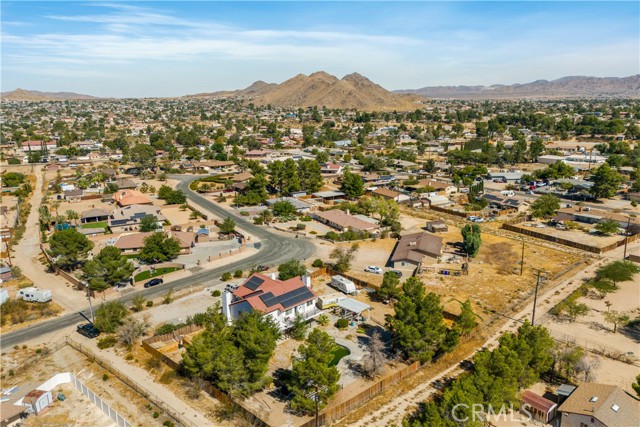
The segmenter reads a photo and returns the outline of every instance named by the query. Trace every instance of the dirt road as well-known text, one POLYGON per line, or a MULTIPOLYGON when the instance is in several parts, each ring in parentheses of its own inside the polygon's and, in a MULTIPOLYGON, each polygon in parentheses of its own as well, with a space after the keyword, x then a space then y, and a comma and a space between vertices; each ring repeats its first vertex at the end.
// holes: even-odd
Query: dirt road
POLYGON ((57 275, 45 272, 45 267, 39 262, 40 252, 40 243, 39 210, 43 197, 43 179, 42 166, 36 166, 34 172, 37 181, 34 187, 34 193, 30 200, 31 210, 28 218, 24 235, 18 245, 14 247, 14 257, 13 264, 19 267, 24 275, 33 282, 35 287, 52 290, 53 301, 62 306, 65 312, 75 311, 86 304, 86 300, 83 294, 72 290, 72 285, 57 275))

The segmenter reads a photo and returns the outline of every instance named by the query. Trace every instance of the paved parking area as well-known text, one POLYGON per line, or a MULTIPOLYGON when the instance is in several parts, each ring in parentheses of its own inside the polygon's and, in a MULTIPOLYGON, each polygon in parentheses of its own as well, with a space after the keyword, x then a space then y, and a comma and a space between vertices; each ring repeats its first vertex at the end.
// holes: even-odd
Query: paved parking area
POLYGON ((214 241, 198 243, 192 250, 192 254, 182 255, 178 258, 178 262, 184 263, 187 269, 198 265, 199 260, 202 264, 206 263, 209 256, 216 257, 222 253, 227 253, 231 250, 237 249, 241 246, 237 239, 229 240, 214 241))

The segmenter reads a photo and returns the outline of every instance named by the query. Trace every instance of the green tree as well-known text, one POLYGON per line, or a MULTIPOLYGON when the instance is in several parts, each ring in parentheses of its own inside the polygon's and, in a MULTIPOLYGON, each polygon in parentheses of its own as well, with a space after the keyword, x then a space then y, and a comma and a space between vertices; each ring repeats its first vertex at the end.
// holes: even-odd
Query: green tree
POLYGON ((167 185, 162 184, 158 190, 157 195, 159 199, 164 200, 165 200, 170 197, 170 196, 173 191, 173 189, 167 185))
POLYGON ((95 311, 95 325, 101 332, 114 333, 118 327, 124 323, 124 319, 129 315, 129 312, 124 304, 118 301, 113 301, 111 302, 104 303, 95 311))
POLYGON ((177 257, 180 252, 180 244, 178 240, 169 236, 162 232, 156 232, 144 238, 144 244, 138 256, 140 260, 146 263, 153 263, 169 261, 177 257))
POLYGON ((559 198, 551 194, 545 194, 540 197, 534 201, 531 205, 532 215, 537 218, 549 218, 553 216, 560 207, 560 202, 559 198))
POLYGON ((625 323, 629 321, 629 314, 623 313, 616 311, 610 311, 606 313, 605 312, 604 317, 606 322, 613 324, 614 328, 613 333, 616 333, 618 326, 625 323))
POLYGON ((79 215, 77 211, 73 210, 66 210, 65 213, 67 220, 72 221, 77 225, 77 220, 79 219, 79 215))
POLYGON ((185 193, 180 190, 172 190, 166 199, 164 199, 166 204, 182 204, 186 203, 187 199, 185 193))
POLYGON ((334 270, 340 273, 347 272, 350 268, 355 255, 359 249, 359 245, 357 243, 353 243, 349 249, 337 247, 330 253, 329 258, 335 260, 334 266, 334 270))
POLYGON ((543 140, 539 137, 535 137, 532 141, 529 147, 529 157, 533 162, 537 162, 539 156, 543 154, 545 150, 545 145, 543 140))
POLYGON ((126 258, 122 256, 120 249, 113 246, 105 246, 95 257, 84 264, 82 269, 84 277, 88 282, 89 289, 96 292, 103 292, 107 289, 114 286, 119 282, 129 279, 135 268, 131 262, 126 258))
POLYGON ((293 410, 309 414, 314 414, 316 403, 314 396, 317 400, 319 408, 324 408, 329 400, 339 389, 338 383, 340 375, 336 367, 330 365, 333 358, 333 352, 336 346, 334 339, 325 332, 315 328, 310 333, 305 343, 298 348, 299 358, 294 359, 292 369, 291 376, 288 387, 293 396, 290 405, 293 410))
POLYGON ((320 165, 316 161, 309 159, 302 159, 298 161, 298 175, 300 183, 300 189, 310 194, 319 191, 324 182, 321 172, 320 165))
POLYGON ((226 217, 223 221, 219 226, 220 232, 224 234, 230 234, 234 232, 236 224, 234 220, 230 217, 226 217))
POLYGON ((258 312, 244 313, 233 325, 228 325, 218 303, 207 310, 204 321, 205 331, 197 335, 187 347, 181 362, 181 370, 192 378, 199 377, 209 381, 222 390, 239 397, 246 397, 265 386, 269 381, 265 376, 269 360, 272 356, 280 334, 277 326, 269 316, 264 316, 258 312))
POLYGON ((294 277, 303 276, 307 275, 307 270, 303 263, 295 259, 291 259, 278 266, 279 278, 281 280, 287 280, 294 277))
POLYGON ((152 215, 146 215, 140 220, 139 229, 142 232, 151 232, 155 231, 159 228, 157 223, 158 221, 156 216, 152 215))
POLYGON ((266 189, 268 182, 263 174, 256 175, 247 182, 247 186, 243 194, 236 195, 235 203, 242 206, 246 205, 249 206, 254 206, 259 205, 265 202, 267 198, 267 193, 266 189))
POLYGON ((596 198, 610 198, 615 195, 624 179, 622 175, 614 168, 610 167, 608 163, 603 163, 595 172, 591 178, 593 185, 590 190, 591 194, 596 198))
POLYGON ((49 239, 50 247, 48 251, 55 265, 65 270, 69 271, 79 263, 85 260, 94 245, 87 237, 79 232, 74 228, 68 228, 68 229, 55 232, 49 239))
POLYGON ((272 205, 272 209, 274 216, 279 217, 290 217, 296 214, 296 209, 294 205, 288 200, 279 200, 272 205))
POLYGON ((565 306, 565 310, 568 316, 570 317, 571 321, 575 322, 578 317, 586 315, 589 311, 589 307, 583 303, 579 303, 574 300, 570 300, 565 306))
POLYGON ((151 145, 143 144, 135 144, 129 151, 129 158, 131 162, 136 164, 146 169, 152 167, 155 163, 156 158, 156 154, 155 149, 151 145))
POLYGON ((356 198, 362 196, 364 193, 364 182, 361 176, 356 174, 352 173, 347 169, 343 175, 342 180, 341 186, 341 190, 349 197, 356 198))
POLYGON ((415 277, 409 277, 402 286, 403 292, 394 306, 395 314, 387 316, 387 325, 393 337, 393 344, 409 358, 423 362, 429 361, 440 350, 445 338, 446 330, 443 321, 443 310, 440 304, 440 297, 434 293, 425 294, 425 287, 423 282, 415 277))
POLYGON ((465 302, 461 303, 461 312, 454 321, 454 325, 460 329, 461 334, 465 335, 472 331, 475 327, 477 323, 475 314, 473 310, 472 305, 470 300, 466 300, 465 302))
POLYGON ((617 233, 620 227, 620 225, 617 221, 613 220, 606 219, 596 224, 595 229, 601 233, 606 235, 613 234, 617 233))
POLYGON ((617 283, 631 280, 640 270, 640 268, 631 261, 615 261, 598 269, 596 273, 596 279, 607 279, 612 281, 616 285, 617 283))
POLYGON ((399 295, 401 290, 399 287, 400 282, 398 277, 395 273, 391 271, 386 271, 383 276, 383 280, 382 284, 376 293, 377 298, 383 301, 395 300, 399 295))
POLYGON ((632 383, 632 387, 633 389, 640 398, 640 375, 639 373, 636 377, 636 378, 634 383, 632 383))
POLYGON ((479 224, 466 224, 461 230, 463 241, 464 252, 472 258, 476 256, 479 251, 481 244, 481 230, 479 224))

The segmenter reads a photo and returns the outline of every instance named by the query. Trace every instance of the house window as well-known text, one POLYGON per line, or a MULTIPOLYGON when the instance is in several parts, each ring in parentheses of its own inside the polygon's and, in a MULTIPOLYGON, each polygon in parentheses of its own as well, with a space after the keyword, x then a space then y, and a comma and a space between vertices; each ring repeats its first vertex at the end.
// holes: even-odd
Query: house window
POLYGON ((312 306, 313 302, 314 301, 308 301, 306 305, 309 307, 310 306, 312 306))
POLYGON ((286 311, 285 315, 288 316, 292 314, 293 309, 290 309, 286 311))

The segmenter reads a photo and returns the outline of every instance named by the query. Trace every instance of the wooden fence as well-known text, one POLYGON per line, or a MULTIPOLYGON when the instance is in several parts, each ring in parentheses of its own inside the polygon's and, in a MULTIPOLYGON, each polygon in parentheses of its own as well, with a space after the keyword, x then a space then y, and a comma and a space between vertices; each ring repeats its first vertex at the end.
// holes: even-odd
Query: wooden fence
POLYGON ((48 263, 55 273, 74 285, 78 290, 83 290, 85 286, 84 282, 68 273, 58 267, 54 265, 53 260, 52 260, 42 244, 41 243, 40 248, 42 253, 48 263))
MULTIPOLYGON (((323 413, 319 414, 318 420, 320 425, 327 425, 332 421, 340 418, 346 415, 356 407, 378 395, 387 388, 408 376, 416 372, 420 367, 420 362, 416 362, 386 376, 373 384, 369 387, 351 398, 344 401, 329 405, 323 413)), ((312 419, 298 427, 315 427, 315 419, 312 419)))
POLYGON ((441 207, 437 206, 430 206, 429 209, 436 211, 464 218, 467 218, 468 216, 477 215, 475 216, 481 215, 481 211, 470 211, 468 212, 451 209, 441 207))
MULTIPOLYGON (((583 244, 566 239, 517 226, 506 223, 501 226, 502 228, 507 230, 548 241, 593 253, 600 254, 613 250, 625 244, 625 238, 619 241, 606 246, 600 247, 583 244)), ((637 234, 627 237, 629 243, 637 240, 640 238, 640 234, 637 234)))
MULTIPOLYGON (((179 363, 169 357, 151 345, 157 342, 167 341, 175 339, 181 335, 191 334, 204 328, 198 325, 193 324, 177 329, 170 333, 151 337, 143 340, 142 345, 143 349, 152 356, 157 358, 176 372, 179 368, 179 363)), ((267 426, 267 424, 240 403, 235 401, 228 395, 207 381, 204 381, 200 389, 224 404, 232 404, 237 406, 240 410, 244 412, 246 416, 253 420, 256 427, 267 426)))

